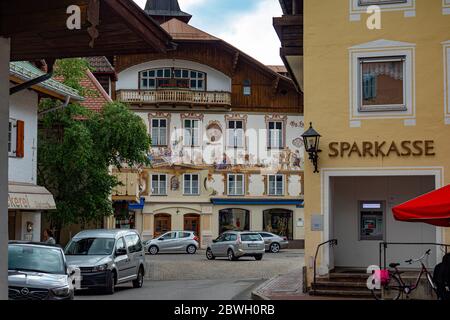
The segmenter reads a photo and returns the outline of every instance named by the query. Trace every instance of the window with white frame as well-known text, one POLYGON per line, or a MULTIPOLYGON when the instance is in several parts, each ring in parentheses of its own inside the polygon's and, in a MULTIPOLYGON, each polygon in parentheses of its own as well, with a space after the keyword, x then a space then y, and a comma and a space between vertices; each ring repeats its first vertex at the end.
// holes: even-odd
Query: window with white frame
POLYGON ((407 0, 358 0, 360 6, 380 5, 389 5, 396 4, 407 3, 407 0))
POLYGON ((155 174, 151 176, 152 195, 167 195, 167 176, 164 174, 155 174))
POLYGON ((204 91, 206 88, 206 73, 200 71, 178 68, 160 68, 156 69, 153 69, 141 71, 139 74, 140 88, 145 90, 171 88, 189 89, 199 91, 204 91))
POLYGON ((406 111, 405 94, 405 83, 404 79, 405 73, 405 56, 398 56, 394 57, 381 57, 359 58, 360 67, 358 80, 360 97, 359 107, 359 111, 363 112, 380 111, 406 111))
POLYGON ((350 121, 357 121, 365 119, 393 118, 400 119, 413 119, 416 115, 415 92, 415 44, 382 39, 349 47, 350 61, 350 104, 351 110, 350 121))
POLYGON ((167 127, 167 119, 152 119, 151 122, 151 131, 152 145, 155 146, 167 146, 167 132, 168 134, 167 127))
POLYGON ((444 49, 444 67, 445 79, 444 77, 445 85, 445 89, 444 93, 445 97, 445 110, 446 124, 450 124, 450 40, 443 43, 444 49))
POLYGON ((244 175, 242 174, 229 174, 227 180, 228 184, 227 188, 228 192, 228 195, 236 196, 240 196, 244 195, 245 189, 244 175))
POLYGON ((269 149, 279 149, 283 148, 283 122, 279 121, 269 121, 268 124, 268 145, 269 149))
POLYGON ((200 126, 200 120, 194 119, 185 119, 184 122, 184 145, 192 147, 199 146, 200 126))
POLYGON ((361 14, 367 12, 367 8, 372 5, 376 5, 380 7, 381 11, 405 11, 405 17, 411 16, 415 16, 416 4, 415 6, 416 0, 349 0, 350 4, 350 15, 361 14))
POLYGON ((229 120, 228 123, 228 147, 235 148, 243 148, 244 146, 244 122, 241 120, 229 120))
POLYGON ((13 119, 9 119, 8 132, 8 155, 11 157, 15 157, 16 155, 17 132, 17 121, 13 119))
POLYGON ((199 195, 200 191, 200 182, 199 175, 197 174, 184 174, 183 178, 184 180, 183 191, 184 195, 199 195))
POLYGON ((268 194, 272 196, 280 196, 284 195, 284 175, 269 175, 268 178, 268 194))

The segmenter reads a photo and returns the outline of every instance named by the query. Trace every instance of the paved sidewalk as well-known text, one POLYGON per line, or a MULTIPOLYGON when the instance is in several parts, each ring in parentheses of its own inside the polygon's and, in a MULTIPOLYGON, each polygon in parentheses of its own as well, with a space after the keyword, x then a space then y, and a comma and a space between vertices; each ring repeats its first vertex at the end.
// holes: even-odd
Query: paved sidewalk
POLYGON ((303 293, 303 274, 302 269, 297 269, 285 274, 277 276, 267 281, 252 292, 252 299, 255 300, 358 300, 358 299, 335 297, 326 297, 312 296, 307 293, 303 293))

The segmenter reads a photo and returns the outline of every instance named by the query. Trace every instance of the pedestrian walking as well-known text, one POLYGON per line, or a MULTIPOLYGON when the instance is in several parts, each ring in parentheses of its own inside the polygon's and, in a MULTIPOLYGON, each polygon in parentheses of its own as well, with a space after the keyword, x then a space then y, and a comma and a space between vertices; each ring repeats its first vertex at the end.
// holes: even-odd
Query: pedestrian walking
POLYGON ((45 229, 44 232, 43 236, 44 240, 44 243, 49 244, 56 244, 56 242, 54 238, 53 237, 53 232, 49 229, 45 229))

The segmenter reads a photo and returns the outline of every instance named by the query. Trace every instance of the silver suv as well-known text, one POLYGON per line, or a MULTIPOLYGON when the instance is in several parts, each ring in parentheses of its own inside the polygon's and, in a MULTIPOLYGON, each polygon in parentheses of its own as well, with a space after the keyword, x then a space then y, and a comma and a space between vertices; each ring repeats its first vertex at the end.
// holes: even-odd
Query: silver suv
POLYGON ((138 232, 134 230, 88 230, 79 232, 68 244, 65 249, 65 253, 68 264, 79 267, 81 271, 81 289, 102 288, 109 294, 113 294, 115 289, 115 285, 127 282, 132 281, 133 287, 138 288, 142 287, 145 273, 145 256, 142 242, 138 232))
POLYGON ((170 231, 156 238, 149 240, 145 241, 145 251, 151 253, 149 254, 155 255, 158 253, 173 253, 177 252, 182 253, 195 254, 199 246, 199 239, 193 231, 170 231))
POLYGON ((208 260, 212 260, 218 257, 228 257, 229 261, 234 261, 243 256, 251 256, 258 260, 262 260, 265 250, 265 244, 263 239, 259 233, 251 232, 228 231, 224 233, 216 239, 208 247, 206 251, 206 256, 208 260))

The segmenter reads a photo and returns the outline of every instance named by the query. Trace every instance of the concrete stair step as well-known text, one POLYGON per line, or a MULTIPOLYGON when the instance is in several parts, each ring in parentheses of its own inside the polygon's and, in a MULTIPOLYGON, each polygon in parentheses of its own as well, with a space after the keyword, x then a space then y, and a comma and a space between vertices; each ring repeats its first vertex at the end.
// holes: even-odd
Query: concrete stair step
POLYGON ((309 294, 316 296, 323 296, 342 297, 363 298, 371 299, 373 297, 372 293, 368 290, 354 290, 350 291, 342 290, 312 290, 309 294))
POLYGON ((312 285, 313 289, 324 290, 338 290, 349 291, 354 290, 358 291, 359 290, 363 290, 367 289, 367 286, 366 282, 352 282, 330 281, 320 281, 315 284, 312 285))

